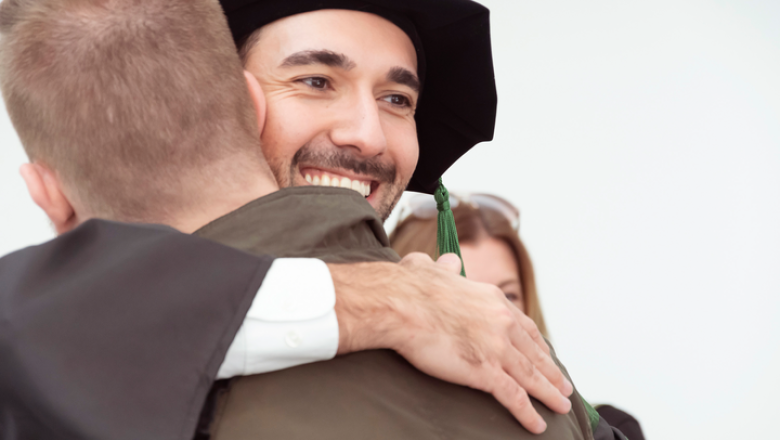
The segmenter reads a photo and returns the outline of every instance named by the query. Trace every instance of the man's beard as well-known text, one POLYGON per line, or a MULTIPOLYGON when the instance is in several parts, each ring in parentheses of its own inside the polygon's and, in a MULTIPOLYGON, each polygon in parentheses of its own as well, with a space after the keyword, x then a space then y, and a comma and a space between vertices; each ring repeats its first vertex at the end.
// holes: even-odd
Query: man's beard
POLYGON ((288 169, 283 174, 284 165, 275 161, 268 161, 278 182, 281 187, 291 187, 295 185, 297 175, 299 171, 299 164, 337 170, 341 169, 365 176, 379 183, 383 189, 384 195, 378 202, 376 209, 377 213, 384 223, 401 197, 408 182, 397 182, 397 170, 394 164, 388 164, 375 159, 361 159, 341 149, 333 149, 323 152, 314 150, 310 144, 306 144, 294 155, 288 169))

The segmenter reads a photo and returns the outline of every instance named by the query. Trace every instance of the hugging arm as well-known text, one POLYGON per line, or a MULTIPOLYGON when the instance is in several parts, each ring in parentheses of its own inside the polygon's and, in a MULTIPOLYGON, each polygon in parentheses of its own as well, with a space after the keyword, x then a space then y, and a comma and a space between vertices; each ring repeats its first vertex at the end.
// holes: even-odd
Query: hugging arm
POLYGON ((336 293, 336 312, 339 328, 338 354, 381 348, 395 350, 421 371, 442 380, 478 389, 491 394, 503 405, 531 432, 540 433, 546 429, 545 422, 532 406, 528 395, 538 399, 554 411, 564 414, 571 410, 571 402, 565 397, 572 394, 573 387, 553 361, 547 345, 533 322, 511 304, 497 287, 467 280, 459 276, 460 260, 448 254, 435 263, 424 254, 410 254, 400 264, 383 263, 328 264, 336 293))
POLYGON ((411 254, 399 264, 386 262, 327 264, 315 259, 277 259, 272 266, 228 352, 219 374, 219 378, 262 373, 331 358, 337 354, 376 349, 394 349, 418 369, 436 378, 490 393, 503 405, 531 432, 538 433, 545 431, 545 422, 532 406, 529 395, 535 397, 554 411, 564 414, 572 408, 567 397, 574 389, 552 359, 549 349, 533 321, 511 304, 497 287, 467 280, 459 275, 460 259, 447 254, 436 263, 423 254, 411 254))

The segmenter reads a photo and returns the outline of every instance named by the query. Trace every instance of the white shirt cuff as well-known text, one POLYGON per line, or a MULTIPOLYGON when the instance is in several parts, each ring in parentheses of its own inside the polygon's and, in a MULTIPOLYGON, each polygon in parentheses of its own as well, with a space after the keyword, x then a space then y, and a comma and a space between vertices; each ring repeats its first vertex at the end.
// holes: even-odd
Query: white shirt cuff
POLYGON ((299 365, 333 358, 337 352, 339 336, 338 323, 335 312, 335 290, 328 267, 323 261, 316 259, 289 259, 284 258, 274 260, 234 340, 218 373, 217 379, 270 372, 299 365))

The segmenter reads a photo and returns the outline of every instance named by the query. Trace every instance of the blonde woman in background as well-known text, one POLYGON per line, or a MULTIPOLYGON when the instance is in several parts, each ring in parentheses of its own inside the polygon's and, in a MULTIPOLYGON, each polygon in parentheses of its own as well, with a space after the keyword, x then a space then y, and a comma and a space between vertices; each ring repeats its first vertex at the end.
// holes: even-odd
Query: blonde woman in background
MULTIPOLYGON (((534 273, 529 255, 517 232, 519 213, 515 207, 499 197, 483 194, 476 194, 469 196, 452 196, 451 205, 455 219, 462 255, 469 279, 496 285, 503 290, 509 300, 533 320, 543 335, 549 338, 537 294, 534 273)), ((435 260, 437 256, 437 208, 432 196, 421 195, 412 198, 403 208, 400 221, 390 237, 391 245, 401 257, 412 252, 424 252, 435 260)))
MULTIPOLYGON (((533 268, 529 254, 519 236, 519 210, 503 198, 488 194, 457 195, 452 193, 450 202, 456 225, 467 278, 481 282, 493 284, 502 289, 508 299, 534 321, 542 334, 549 338, 537 292, 533 268)), ((438 256, 436 239, 437 223, 437 207, 432 196, 420 195, 412 198, 402 209, 399 222, 390 236, 391 245, 401 257, 413 252, 424 252, 435 260, 438 256)), ((597 405, 596 410, 610 425, 622 431, 630 440, 645 440, 637 419, 629 414, 608 405, 597 405)))

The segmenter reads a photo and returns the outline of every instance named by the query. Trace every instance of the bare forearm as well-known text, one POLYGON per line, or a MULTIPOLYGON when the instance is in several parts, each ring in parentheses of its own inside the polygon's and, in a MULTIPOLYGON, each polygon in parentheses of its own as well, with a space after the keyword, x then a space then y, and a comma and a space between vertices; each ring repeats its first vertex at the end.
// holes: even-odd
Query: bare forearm
POLYGON ((381 348, 394 349, 418 369, 442 380, 472 387, 491 393, 514 414, 517 419, 532 432, 539 433, 545 429, 544 422, 531 406, 527 393, 539 399, 556 412, 563 414, 570 410, 572 404, 564 397, 571 394, 573 388, 550 357, 549 349, 532 321, 509 302, 501 290, 494 286, 469 281, 459 276, 460 260, 457 256, 443 256, 436 264, 428 256, 411 254, 399 264, 387 263, 329 264, 336 292, 336 313, 339 325, 339 341, 338 354, 381 348))
POLYGON ((329 264, 336 292, 336 304, 335 308, 339 324, 339 343, 338 354, 345 354, 350 352, 381 348, 396 349, 400 341, 404 321, 401 312, 409 295, 408 277, 404 276, 405 269, 395 263, 359 263, 355 264, 329 264))

